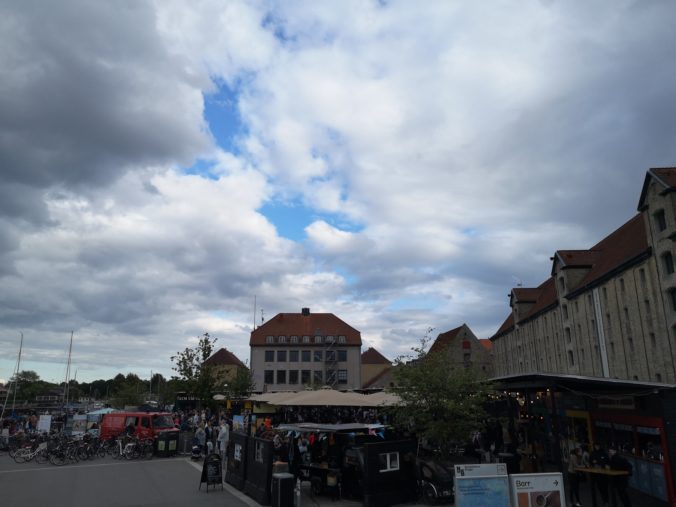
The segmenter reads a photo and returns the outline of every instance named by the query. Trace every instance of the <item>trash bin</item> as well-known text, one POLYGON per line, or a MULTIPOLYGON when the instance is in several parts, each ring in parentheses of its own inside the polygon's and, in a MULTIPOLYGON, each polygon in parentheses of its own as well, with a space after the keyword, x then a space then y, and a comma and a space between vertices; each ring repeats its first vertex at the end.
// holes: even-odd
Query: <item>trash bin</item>
POLYGON ((156 455, 159 457, 166 457, 173 456, 177 453, 178 447, 179 435, 179 431, 162 431, 157 434, 156 441, 156 455))
POLYGON ((272 507, 293 507, 294 503, 294 478, 293 474, 287 473, 276 473, 272 475, 272 491, 271 493, 272 507))

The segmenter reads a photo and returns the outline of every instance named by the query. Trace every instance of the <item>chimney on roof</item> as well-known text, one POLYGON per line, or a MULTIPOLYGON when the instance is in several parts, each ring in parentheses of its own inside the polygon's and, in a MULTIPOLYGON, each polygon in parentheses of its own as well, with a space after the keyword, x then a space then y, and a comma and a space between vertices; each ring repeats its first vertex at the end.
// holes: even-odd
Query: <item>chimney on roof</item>
POLYGON ((309 316, 310 314, 310 308, 306 307, 302 308, 301 312, 303 316, 309 316))

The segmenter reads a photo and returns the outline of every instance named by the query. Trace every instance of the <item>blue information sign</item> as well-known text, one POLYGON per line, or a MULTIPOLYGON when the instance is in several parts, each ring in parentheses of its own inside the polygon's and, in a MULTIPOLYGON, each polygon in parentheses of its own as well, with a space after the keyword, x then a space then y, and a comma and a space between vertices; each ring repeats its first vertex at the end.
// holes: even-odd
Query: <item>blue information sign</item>
POLYGON ((510 507, 510 498, 509 481, 508 476, 470 477, 456 477, 456 494, 455 498, 457 507, 510 507))

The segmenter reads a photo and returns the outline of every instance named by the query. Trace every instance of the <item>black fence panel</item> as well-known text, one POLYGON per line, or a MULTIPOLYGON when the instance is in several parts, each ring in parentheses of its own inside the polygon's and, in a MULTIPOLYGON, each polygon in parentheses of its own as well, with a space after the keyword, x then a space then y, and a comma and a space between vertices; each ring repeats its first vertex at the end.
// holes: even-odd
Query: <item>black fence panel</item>
POLYGON ((262 505, 270 505, 271 499, 272 466, 273 460, 273 444, 271 440, 256 438, 250 438, 247 456, 247 464, 246 479, 244 487, 244 493, 255 500, 262 505))
POLYGON ((417 490, 415 472, 415 440, 401 440, 399 441, 387 441, 376 443, 368 443, 364 445, 364 507, 385 507, 417 499, 417 490))
POLYGON ((225 481, 241 491, 244 487, 246 479, 249 437, 242 433, 230 432, 229 444, 227 450, 227 465, 225 481))

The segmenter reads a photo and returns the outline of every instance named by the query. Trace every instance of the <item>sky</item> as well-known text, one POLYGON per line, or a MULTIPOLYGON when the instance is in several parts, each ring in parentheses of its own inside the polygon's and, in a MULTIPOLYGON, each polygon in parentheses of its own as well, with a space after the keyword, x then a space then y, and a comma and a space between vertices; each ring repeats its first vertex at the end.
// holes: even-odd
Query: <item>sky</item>
POLYGON ((466 323, 480 339, 492 336, 509 313, 508 294, 516 285, 537 286, 549 276, 555 250, 589 248, 633 216, 647 169, 676 165, 676 4, 668 1, 367 1, 84 1, 0 0, 0 265, 0 379, 12 376, 23 332, 22 369, 33 369, 45 380, 63 381, 71 331, 73 335, 72 369, 80 382, 132 372, 147 379, 152 371, 172 375, 170 357, 206 332, 246 362, 251 326, 282 312, 331 312, 361 331, 364 348, 373 346, 391 360, 410 351, 431 327, 433 336, 466 323))

